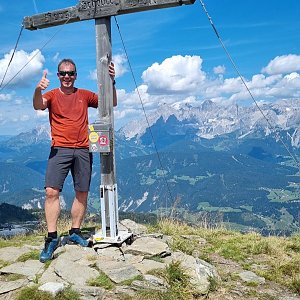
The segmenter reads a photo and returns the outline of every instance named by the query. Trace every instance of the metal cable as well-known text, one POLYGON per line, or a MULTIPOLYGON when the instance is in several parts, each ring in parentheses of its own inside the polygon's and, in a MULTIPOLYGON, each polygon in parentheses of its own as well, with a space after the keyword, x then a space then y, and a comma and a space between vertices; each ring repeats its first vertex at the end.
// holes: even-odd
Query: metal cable
POLYGON ((2 80, 0 84, 0 91, 2 90, 1 88, 7 73, 10 65, 12 61, 14 56, 19 42, 24 26, 22 24, 21 29, 18 36, 14 49, 11 57, 5 72, 3 76, 2 80))
POLYGON ((61 28, 57 30, 46 42, 41 48, 41 49, 38 49, 38 50, 26 63, 6 84, 2 87, 0 88, 0 92, 2 92, 17 76, 36 56, 40 53, 41 53, 41 50, 43 50, 53 39, 63 28, 63 26, 67 24, 69 22, 70 18, 68 18, 65 23, 61 24, 63 25, 59 27, 61 28))
MULTIPOLYGON (((147 116, 145 108, 139 91, 135 77, 133 71, 129 58, 124 42, 120 29, 119 25, 115 16, 114 17, 115 21, 120 37, 124 50, 133 79, 136 89, 142 108, 148 127, 154 147, 156 153, 158 158, 159 164, 162 169, 164 169, 163 166, 161 158, 157 148, 153 134, 151 128, 149 120, 147 116)), ((166 176, 163 172, 163 178, 165 182, 170 199, 174 199, 173 198, 169 184, 167 180, 166 181, 166 176)), ((166 212, 168 207, 167 199, 166 202, 166 212)))
POLYGON ((278 138, 285 148, 296 164, 296 165, 300 170, 300 166, 297 156, 292 153, 279 134, 276 130, 275 126, 271 124, 270 120, 267 117, 263 111, 258 104, 251 92, 244 79, 236 65, 224 44, 207 10, 204 4, 203 0, 199 0, 208 19, 213 29, 223 48, 226 54, 234 68, 237 73, 243 84, 247 90, 251 98, 269 126, 269 127, 275 134, 277 138, 278 138))

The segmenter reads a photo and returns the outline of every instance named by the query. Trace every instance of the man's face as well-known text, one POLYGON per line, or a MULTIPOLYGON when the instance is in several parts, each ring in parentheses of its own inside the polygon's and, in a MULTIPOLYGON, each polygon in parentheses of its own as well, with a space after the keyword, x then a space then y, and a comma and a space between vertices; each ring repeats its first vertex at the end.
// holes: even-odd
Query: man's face
POLYGON ((64 63, 60 65, 60 66, 58 74, 57 74, 59 79, 61 83, 61 87, 69 88, 74 86, 74 82, 75 82, 77 76, 74 65, 70 63, 64 63))

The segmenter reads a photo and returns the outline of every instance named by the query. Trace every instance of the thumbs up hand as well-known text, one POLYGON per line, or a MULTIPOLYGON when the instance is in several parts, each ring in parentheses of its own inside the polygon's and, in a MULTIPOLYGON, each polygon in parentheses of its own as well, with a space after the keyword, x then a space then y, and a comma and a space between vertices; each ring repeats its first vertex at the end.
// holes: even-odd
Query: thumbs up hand
POLYGON ((47 78, 48 71, 46 70, 44 70, 43 73, 43 75, 41 79, 36 88, 42 90, 44 90, 49 86, 50 82, 47 78))

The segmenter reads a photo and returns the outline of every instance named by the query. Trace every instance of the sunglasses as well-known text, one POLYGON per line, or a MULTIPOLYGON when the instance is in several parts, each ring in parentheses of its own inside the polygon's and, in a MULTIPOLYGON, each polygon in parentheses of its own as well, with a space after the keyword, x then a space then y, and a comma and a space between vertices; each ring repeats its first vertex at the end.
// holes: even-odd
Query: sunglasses
POLYGON ((76 72, 74 71, 60 71, 57 73, 61 76, 66 76, 67 75, 71 77, 71 76, 75 76, 76 74, 76 72))

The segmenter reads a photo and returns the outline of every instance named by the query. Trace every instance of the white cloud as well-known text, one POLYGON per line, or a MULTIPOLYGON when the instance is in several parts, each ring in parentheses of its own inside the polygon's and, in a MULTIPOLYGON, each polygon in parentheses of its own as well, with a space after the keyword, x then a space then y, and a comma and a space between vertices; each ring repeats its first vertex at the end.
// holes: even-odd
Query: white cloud
POLYGON ((115 111, 114 115, 116 119, 120 119, 129 118, 131 116, 136 116, 139 111, 140 113, 140 110, 132 108, 128 108, 130 109, 125 109, 120 111, 118 110, 115 111))
POLYGON ((10 101, 12 98, 12 94, 0 94, 0 101, 10 101))
POLYGON ((15 52, 13 59, 8 69, 7 68, 13 54, 13 50, 6 54, 4 56, 0 61, 0 77, 2 82, 4 75, 7 70, 7 72, 4 79, 3 86, 9 82, 9 87, 16 86, 22 87, 32 85, 32 77, 36 76, 36 75, 41 73, 45 61, 44 57, 38 49, 28 53, 22 50, 15 52))
MULTIPOLYGON (((134 90, 117 89, 118 105, 114 110, 115 114, 116 127, 120 127, 133 119, 143 117, 145 108, 147 114, 158 109, 160 105, 164 103, 178 107, 185 103, 193 103, 209 99, 223 103, 235 101, 243 101, 248 103, 251 98, 246 88, 238 76, 230 78, 226 77, 226 66, 216 66, 209 74, 202 70, 203 62, 201 56, 184 56, 178 55, 167 58, 161 62, 156 62, 144 71, 142 75, 143 82, 134 90)), ((281 56, 281 60, 276 57, 268 63, 269 73, 254 74, 249 78, 243 78, 252 94, 258 102, 279 100, 283 98, 300 99, 300 75, 298 71, 277 73, 274 69, 279 70, 278 64, 276 69, 274 62, 289 62, 285 59, 290 55, 281 56)), ((13 93, 0 93, 0 123, 5 125, 15 123, 16 131, 21 131, 33 124, 47 122, 48 111, 34 111, 31 102, 31 95, 26 98, 18 96, 20 89, 16 89, 13 93)), ((36 73, 41 73, 44 57, 40 54, 35 57, 33 65, 28 65, 23 71, 23 78, 16 78, 15 85, 21 86, 24 80, 30 79, 36 73)), ((123 75, 128 70, 124 67, 127 63, 124 55, 114 56, 115 65, 118 76, 123 75)), ((24 60, 15 60, 15 69, 19 69, 35 51, 29 54, 23 51, 17 52, 24 60)), ((0 76, 4 69, 11 57, 7 54, 0 62, 0 76)), ((89 109, 90 121, 97 118, 97 110, 89 109)), ((299 57, 294 55, 292 58, 295 63, 299 57)), ((289 66, 290 70, 298 68, 296 63, 293 68, 289 66)), ((58 53, 54 56, 59 58, 58 53)), ((285 66, 285 71, 289 69, 285 66)))
POLYGON ((126 73, 127 71, 128 73, 127 64, 127 59, 125 54, 117 54, 119 55, 114 55, 112 58, 112 60, 115 66, 116 76, 116 78, 120 77, 126 73))
POLYGON ((300 70, 300 55, 288 54, 290 55, 284 55, 275 57, 274 59, 270 61, 268 65, 262 69, 262 72, 266 73, 270 75, 275 74, 285 74, 300 70))
POLYGON ((95 69, 92 71, 90 71, 89 78, 93 80, 97 80, 97 70, 95 69))
MULTIPOLYGON (((127 60, 125 54, 120 54, 116 55, 113 55, 112 60, 113 64, 114 62, 116 76, 114 77, 116 78, 120 77, 125 74, 128 70, 126 66, 127 60)), ((90 70, 89 78, 93 80, 97 80, 97 70, 95 69, 91 71, 90 70)))
POLYGON ((185 93, 192 92, 204 83, 205 83, 206 75, 201 69, 202 67, 202 60, 200 56, 184 56, 178 55, 166 59, 160 64, 156 62, 153 65, 143 72, 142 78, 147 85, 152 93, 165 93, 176 92, 185 93))
POLYGON ((30 118, 30 116, 26 114, 20 116, 20 121, 25 122, 23 121, 28 121, 30 118))
POLYGON ((49 115, 48 110, 37 110, 36 112, 36 116, 39 118, 43 118, 47 117, 47 119, 49 115))
POLYGON ((213 68, 213 72, 216 74, 224 74, 226 70, 225 66, 219 66, 221 65, 218 66, 213 68))
POLYGON ((59 55, 60 57, 60 53, 58 52, 56 52, 52 59, 54 61, 52 62, 59 63, 60 59, 59 55))
MULTIPOLYGON (((225 104, 234 101, 248 101, 252 101, 251 96, 242 81, 238 76, 229 78, 225 78, 226 69, 222 66, 218 66, 213 69, 215 76, 207 74, 202 70, 202 60, 200 56, 182 56, 178 55, 166 59, 160 63, 156 62, 144 71, 142 77, 144 81, 138 88, 132 91, 118 90, 118 106, 115 111, 117 123, 125 123, 131 118, 140 118, 143 113, 141 101, 148 113, 158 108, 160 104, 164 103, 171 104, 176 107, 184 103, 192 103, 206 99, 210 99, 225 104)), ((242 78, 257 102, 268 101, 275 101, 283 98, 287 99, 300 98, 300 75, 296 72, 285 74, 272 74, 268 75, 262 74, 255 74, 250 78, 242 78)))

